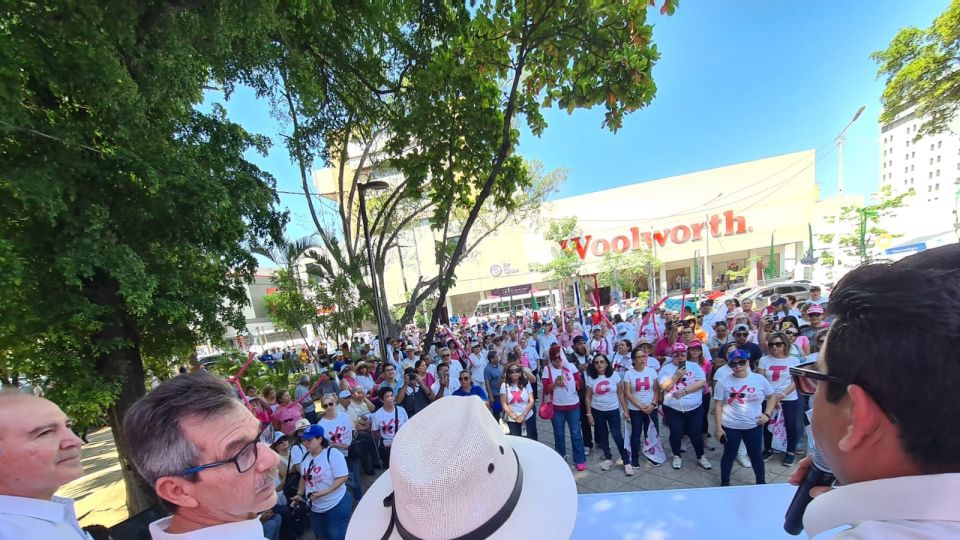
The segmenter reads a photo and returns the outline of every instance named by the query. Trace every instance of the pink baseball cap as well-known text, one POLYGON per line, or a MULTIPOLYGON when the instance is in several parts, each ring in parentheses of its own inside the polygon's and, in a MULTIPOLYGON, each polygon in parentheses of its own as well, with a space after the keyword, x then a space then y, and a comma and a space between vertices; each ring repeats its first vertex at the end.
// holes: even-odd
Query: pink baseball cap
POLYGON ((703 348, 702 343, 698 340, 692 340, 686 347, 687 349, 694 348, 698 348, 702 349, 703 348))
POLYGON ((671 348, 671 353, 679 352, 681 353, 686 352, 687 348, 688 347, 681 342, 676 342, 671 348))
POLYGON ((814 304, 808 308, 807 313, 810 314, 824 314, 824 310, 820 305, 814 304))

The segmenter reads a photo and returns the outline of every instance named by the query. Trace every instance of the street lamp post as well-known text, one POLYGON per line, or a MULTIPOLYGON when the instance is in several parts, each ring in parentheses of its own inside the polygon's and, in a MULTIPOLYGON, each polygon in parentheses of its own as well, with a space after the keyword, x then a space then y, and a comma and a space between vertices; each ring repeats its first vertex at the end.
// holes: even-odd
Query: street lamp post
POLYGON ((865 106, 861 106, 857 111, 852 119, 841 131, 836 138, 838 151, 838 193, 842 198, 843 192, 843 153, 844 137, 845 133, 860 116, 865 109, 865 106))
POLYGON ((375 263, 372 254, 368 222, 366 211, 365 194, 366 190, 380 190, 388 188, 389 184, 384 181, 369 181, 363 184, 358 184, 359 208, 365 243, 369 269, 371 286, 374 298, 374 310, 378 331, 378 341, 381 357, 381 361, 388 361, 387 354, 385 337, 385 323, 380 307, 380 292, 377 285, 375 263))

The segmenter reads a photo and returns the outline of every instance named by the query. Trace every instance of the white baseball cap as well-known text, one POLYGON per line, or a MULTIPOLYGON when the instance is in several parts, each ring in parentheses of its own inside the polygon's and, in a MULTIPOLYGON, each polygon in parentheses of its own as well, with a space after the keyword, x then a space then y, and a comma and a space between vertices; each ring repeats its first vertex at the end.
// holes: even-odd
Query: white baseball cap
POLYGON ((622 322, 620 322, 615 325, 615 327, 618 335, 624 335, 627 333, 628 329, 626 323, 622 322))
POLYGON ((472 537, 504 540, 532 534, 540 538, 568 539, 573 531, 577 512, 577 493, 575 481, 565 461, 549 447, 525 438, 506 436, 479 397, 447 396, 429 405, 398 430, 391 448, 391 467, 375 481, 361 500, 347 528, 346 540, 402 539, 397 529, 402 527, 408 538, 457 538, 472 533, 472 537), (529 510, 537 507, 550 508, 549 512, 529 510))

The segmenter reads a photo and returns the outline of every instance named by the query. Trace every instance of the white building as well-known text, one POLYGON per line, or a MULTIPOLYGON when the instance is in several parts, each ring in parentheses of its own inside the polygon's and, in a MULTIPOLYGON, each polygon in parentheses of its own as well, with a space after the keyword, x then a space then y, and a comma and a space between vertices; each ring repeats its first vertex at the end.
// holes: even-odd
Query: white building
POLYGON ((906 207, 900 210, 897 216, 885 224, 888 230, 904 235, 893 241, 894 245, 909 244, 915 239, 954 231, 957 223, 957 192, 960 187, 960 117, 954 119, 949 130, 943 133, 916 138, 922 121, 912 106, 896 116, 892 122, 881 125, 880 144, 880 186, 890 185, 896 195, 912 188, 917 195, 907 198, 906 207))

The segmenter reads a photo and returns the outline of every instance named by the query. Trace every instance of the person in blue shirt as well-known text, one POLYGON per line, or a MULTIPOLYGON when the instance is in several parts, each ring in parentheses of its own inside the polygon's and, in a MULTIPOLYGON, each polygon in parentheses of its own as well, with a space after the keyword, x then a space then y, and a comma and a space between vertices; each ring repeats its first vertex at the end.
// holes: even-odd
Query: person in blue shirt
POLYGON ((452 396, 477 396, 481 398, 488 408, 491 406, 486 393, 483 388, 478 385, 473 384, 471 374, 469 370, 464 370, 459 375, 460 387, 453 391, 452 396))

